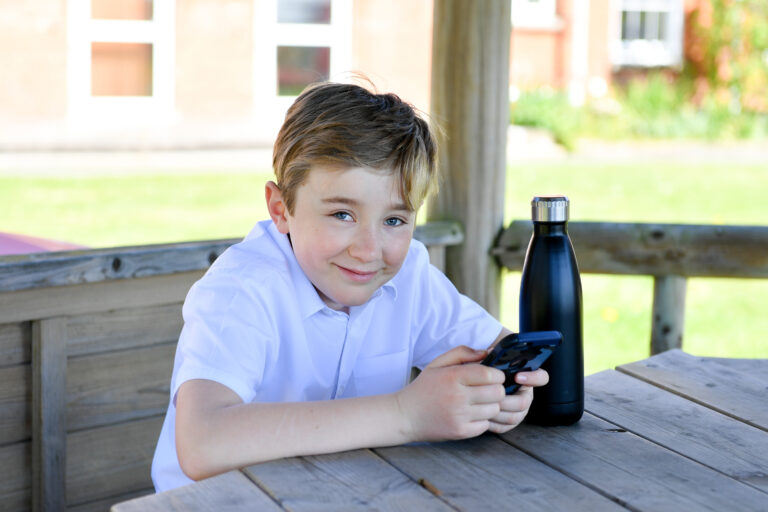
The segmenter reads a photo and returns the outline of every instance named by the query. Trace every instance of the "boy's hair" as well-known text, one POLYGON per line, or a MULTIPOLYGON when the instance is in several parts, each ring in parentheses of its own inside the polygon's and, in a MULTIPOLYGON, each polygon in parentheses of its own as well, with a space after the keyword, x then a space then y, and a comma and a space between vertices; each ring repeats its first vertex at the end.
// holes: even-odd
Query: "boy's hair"
POLYGON ((294 211, 296 191, 306 178, 311 166, 320 165, 341 169, 357 167, 392 170, 398 178, 401 196, 410 210, 415 211, 436 185, 436 144, 427 122, 418 116, 414 108, 394 94, 375 94, 357 85, 324 82, 308 86, 288 110, 274 146, 273 165, 278 185, 289 213, 294 211))

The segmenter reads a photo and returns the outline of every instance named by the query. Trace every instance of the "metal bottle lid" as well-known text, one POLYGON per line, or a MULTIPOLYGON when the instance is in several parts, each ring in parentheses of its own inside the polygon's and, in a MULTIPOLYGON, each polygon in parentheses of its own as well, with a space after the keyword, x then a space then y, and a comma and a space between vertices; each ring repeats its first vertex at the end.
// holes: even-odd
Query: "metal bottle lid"
POLYGON ((557 195, 551 196, 535 196, 531 202, 532 210, 532 220, 535 222, 566 222, 569 218, 569 199, 565 196, 557 195))

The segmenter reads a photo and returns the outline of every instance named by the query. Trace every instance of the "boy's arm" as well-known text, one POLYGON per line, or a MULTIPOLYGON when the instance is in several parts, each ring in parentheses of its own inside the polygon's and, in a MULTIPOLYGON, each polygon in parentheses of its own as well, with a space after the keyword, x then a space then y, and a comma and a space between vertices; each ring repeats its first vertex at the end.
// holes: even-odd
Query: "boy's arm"
POLYGON ((465 347, 458 347, 433 360, 415 381, 396 393, 330 401, 283 403, 243 403, 237 394, 225 386, 209 380, 191 380, 181 384, 176 401, 176 447, 182 469, 191 478, 198 479, 263 461, 290 456, 327 453, 365 447, 388 446, 411 442, 466 438, 478 435, 492 427, 491 420, 501 413, 501 402, 505 400, 503 386, 504 375, 501 371, 480 365, 462 363, 479 361, 486 353, 465 347))

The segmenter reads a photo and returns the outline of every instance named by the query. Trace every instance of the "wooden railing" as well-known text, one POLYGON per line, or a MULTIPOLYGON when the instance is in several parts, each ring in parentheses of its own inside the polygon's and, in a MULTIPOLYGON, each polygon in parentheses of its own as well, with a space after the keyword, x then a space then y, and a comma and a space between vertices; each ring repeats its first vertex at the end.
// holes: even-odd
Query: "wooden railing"
MULTIPOLYGON (((581 273, 591 273, 654 276, 654 284, 650 352, 654 354, 673 348, 681 348, 684 324, 686 285, 688 277, 768 278, 768 226, 725 226, 625 223, 570 222, 568 228, 573 243, 581 273)), ((514 221, 503 231, 491 253, 496 256, 500 264, 512 270, 521 270, 532 231, 531 221, 514 221)))
MULTIPOLYGON (((226 248, 239 239, 23 255, 0 257, 0 510, 107 510, 111 504, 151 492, 150 465, 167 404, 175 344, 182 326, 181 306, 190 286, 226 248)), ((462 242, 462 232, 455 223, 434 223, 418 227, 415 236, 427 245, 433 264, 442 265, 445 246, 462 242)))

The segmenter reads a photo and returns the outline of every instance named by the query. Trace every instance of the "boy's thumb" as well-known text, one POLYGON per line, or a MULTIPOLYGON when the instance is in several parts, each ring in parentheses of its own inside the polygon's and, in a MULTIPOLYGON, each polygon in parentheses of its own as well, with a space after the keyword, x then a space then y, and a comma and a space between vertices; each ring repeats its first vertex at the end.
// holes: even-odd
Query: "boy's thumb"
POLYGON ((485 350, 476 350, 467 346, 461 345, 450 350, 435 358, 427 367, 435 368, 456 365, 471 362, 476 362, 482 360, 488 352, 485 350))

